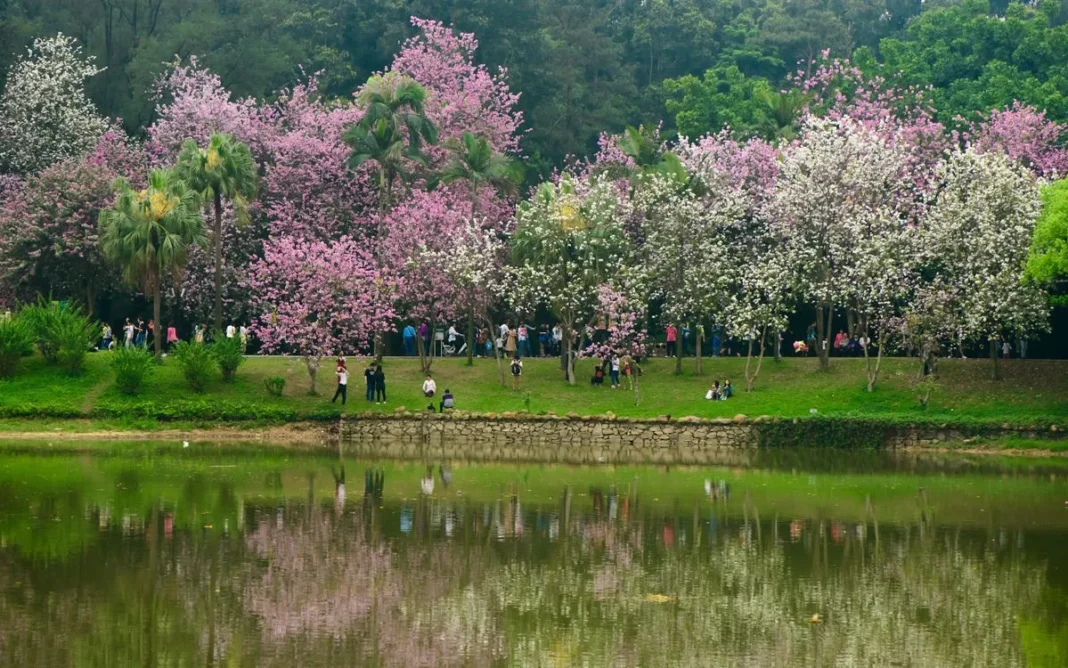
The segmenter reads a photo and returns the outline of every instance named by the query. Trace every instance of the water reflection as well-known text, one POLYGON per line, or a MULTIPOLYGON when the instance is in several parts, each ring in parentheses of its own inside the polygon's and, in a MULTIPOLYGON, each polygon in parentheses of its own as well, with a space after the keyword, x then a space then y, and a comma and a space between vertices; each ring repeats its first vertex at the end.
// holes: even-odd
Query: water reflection
POLYGON ((376 464, 322 460, 193 460, 42 458, 0 456, 0 665, 481 666, 485 665, 754 666, 968 666, 1065 665, 1068 578, 1064 572, 1063 485, 1044 476, 912 477, 758 471, 589 470, 376 464), (346 493, 346 466, 364 474, 364 495, 346 493))

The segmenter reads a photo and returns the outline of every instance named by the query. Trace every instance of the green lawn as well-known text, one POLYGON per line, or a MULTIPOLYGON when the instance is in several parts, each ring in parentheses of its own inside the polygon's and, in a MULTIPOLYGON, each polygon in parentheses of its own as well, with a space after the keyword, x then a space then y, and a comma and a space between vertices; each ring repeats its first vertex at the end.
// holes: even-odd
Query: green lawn
MULTIPOLYGON (((865 392, 863 359, 833 359, 830 372, 819 372, 815 359, 766 360, 754 392, 744 393, 743 358, 706 358, 704 376, 694 376, 693 359, 686 360, 682 376, 674 375, 674 360, 654 359, 645 363, 638 406, 631 391, 591 387, 592 360, 579 360, 577 375, 583 381, 573 387, 564 383, 556 360, 527 360, 520 391, 500 386, 494 360, 477 360, 472 369, 461 359, 437 359, 432 370, 440 391, 452 389, 459 409, 480 412, 528 411, 649 417, 669 414, 673 416, 730 417, 735 415, 797 417, 811 414, 924 421, 1068 424, 1068 361, 1011 360, 1002 364, 1004 380, 990 381, 990 360, 945 360, 940 365, 939 385, 927 410, 920 408, 915 388, 916 362, 910 359, 884 359, 882 375, 874 393, 865 392), (737 390, 731 401, 706 402, 705 391, 713 379, 731 379, 737 390)), ((0 382, 0 416, 84 417, 110 424, 128 424, 123 413, 143 416, 178 405, 264 410, 292 411, 295 416, 331 414, 329 399, 334 389, 333 360, 323 360, 318 396, 308 395, 308 379, 302 359, 250 357, 232 384, 215 381, 202 396, 189 391, 175 363, 166 361, 156 369, 140 396, 128 397, 115 390, 105 352, 89 356, 83 376, 71 378, 38 357, 26 359, 15 378, 0 382), (264 387, 264 378, 279 375, 287 380, 283 397, 269 396, 264 387)), ((385 363, 389 403, 380 407, 365 401, 362 372, 367 360, 350 358, 351 389, 346 414, 364 411, 393 412, 399 405, 416 412, 428 404, 419 391, 423 377, 415 358, 386 358, 385 363)), ((132 419, 136 426, 146 426, 152 420, 132 419)))

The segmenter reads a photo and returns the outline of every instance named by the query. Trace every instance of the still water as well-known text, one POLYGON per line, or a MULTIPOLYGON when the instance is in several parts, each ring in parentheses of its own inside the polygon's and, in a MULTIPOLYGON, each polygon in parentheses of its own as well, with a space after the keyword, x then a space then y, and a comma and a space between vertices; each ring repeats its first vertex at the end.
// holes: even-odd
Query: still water
POLYGON ((110 444, 92 453, 0 447, 0 666, 610 666, 1068 666, 1068 468, 1064 460, 898 459, 874 453, 759 453, 750 466, 726 468, 502 466, 441 462, 399 463, 237 448, 110 444))

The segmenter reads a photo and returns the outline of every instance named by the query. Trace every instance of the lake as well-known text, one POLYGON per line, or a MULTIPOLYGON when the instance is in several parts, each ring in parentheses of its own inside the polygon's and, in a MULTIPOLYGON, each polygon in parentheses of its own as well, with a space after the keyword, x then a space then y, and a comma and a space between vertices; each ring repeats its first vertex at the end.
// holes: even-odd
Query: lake
POLYGON ((250 445, 114 443, 58 447, 0 442, 0 666, 579 666, 1068 666, 1068 460, 897 456, 884 453, 823 450, 754 452, 745 465, 697 467, 585 467, 370 461, 250 445))

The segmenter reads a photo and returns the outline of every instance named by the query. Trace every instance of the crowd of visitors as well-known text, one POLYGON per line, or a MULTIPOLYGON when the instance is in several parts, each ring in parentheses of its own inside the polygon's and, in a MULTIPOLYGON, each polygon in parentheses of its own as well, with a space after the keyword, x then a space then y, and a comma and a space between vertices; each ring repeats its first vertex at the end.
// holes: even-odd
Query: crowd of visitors
MULTIPOLYGON (((151 318, 146 322, 142 317, 126 318, 121 331, 121 339, 117 339, 111 325, 105 322, 101 326, 100 340, 94 349, 100 351, 114 350, 117 345, 125 347, 153 347, 157 333, 155 322, 151 318)), ((248 328, 244 325, 228 324, 223 331, 226 338, 239 338, 243 349, 248 347, 248 328)), ((181 340, 175 325, 170 323, 162 334, 163 349, 169 352, 173 346, 181 340)), ((192 340, 199 343, 205 343, 205 327, 199 324, 194 326, 192 340)))

